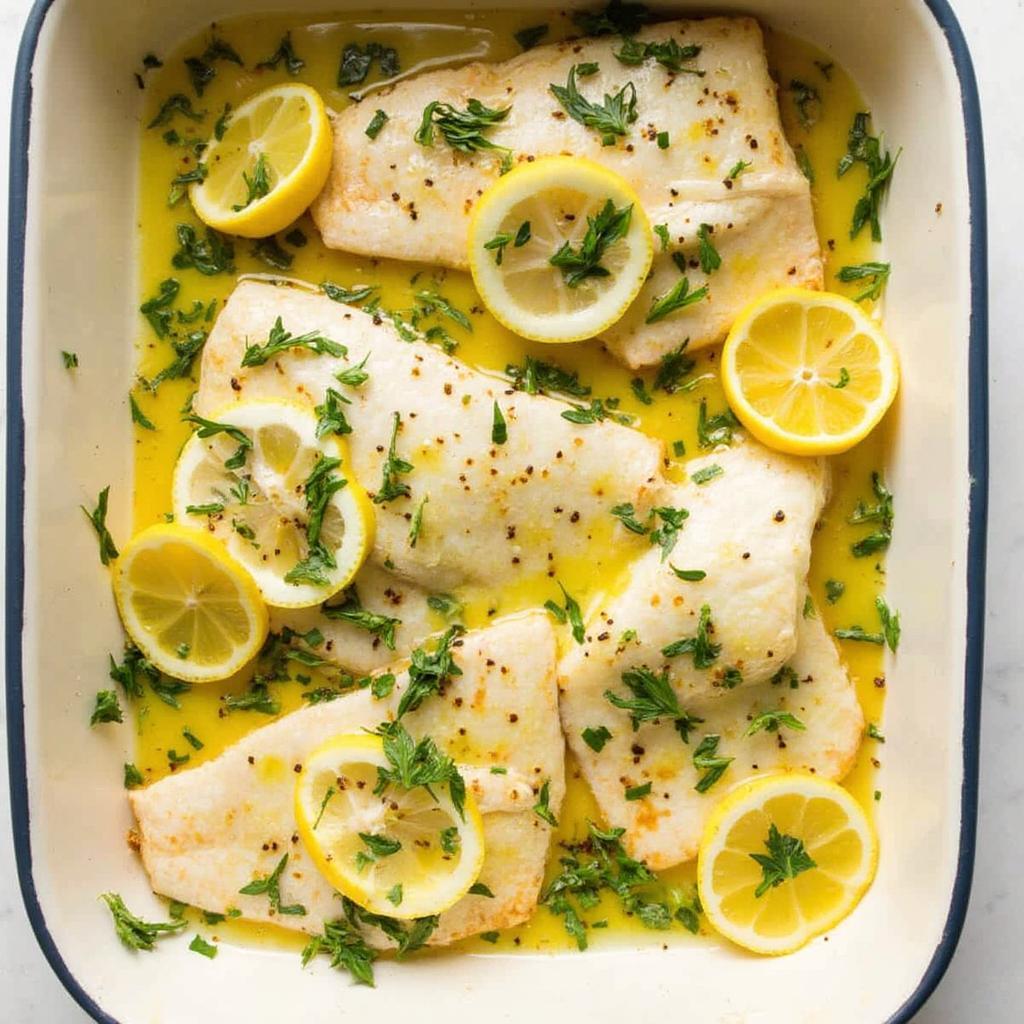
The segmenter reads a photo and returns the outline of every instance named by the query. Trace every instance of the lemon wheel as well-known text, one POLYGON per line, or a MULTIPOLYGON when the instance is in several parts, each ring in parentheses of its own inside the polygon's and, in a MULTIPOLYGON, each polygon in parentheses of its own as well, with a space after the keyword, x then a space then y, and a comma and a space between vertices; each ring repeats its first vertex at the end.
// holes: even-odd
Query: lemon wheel
POLYGON ((296 403, 269 400, 246 402, 230 407, 195 433, 184 447, 175 470, 173 488, 175 520, 207 528, 251 574, 267 603, 279 607, 308 607, 322 602, 349 584, 373 545, 374 515, 370 501, 350 470, 346 445, 333 436, 317 437, 317 421, 310 411, 296 403))
POLYGON ((725 937, 757 953, 776 955, 792 952, 837 924, 854 909, 874 876, 878 852, 876 834, 861 805, 842 787, 809 774, 796 772, 758 777, 736 788, 715 808, 705 828, 698 854, 698 888, 708 921, 725 937))
POLYGON ((580 158, 554 157, 520 165, 491 186, 478 202, 469 231, 469 262, 476 288, 489 310, 503 325, 523 337, 544 342, 568 342, 594 337, 620 319, 643 285, 653 257, 652 231, 637 195, 623 178, 592 162, 580 158))
POLYGON ((332 132, 326 109, 317 91, 300 83, 287 83, 267 89, 250 98, 229 115, 227 126, 220 138, 210 138, 202 158, 208 172, 205 180, 190 185, 190 199, 199 218, 218 230, 250 238, 266 237, 286 227, 303 213, 326 184, 332 160, 332 132))
POLYGON ((381 737, 370 735, 343 735, 327 741, 306 759, 295 789, 295 811, 300 837, 320 871, 337 890, 371 912, 406 920, 443 912, 464 895, 479 875, 484 856, 483 823, 472 794, 467 791, 461 816, 445 783, 405 789, 393 783, 378 793, 378 768, 389 768, 381 737))
POLYGON ((786 289, 762 295, 743 311, 731 329, 722 353, 722 381, 730 405, 745 427, 766 445, 789 453, 807 455, 833 454, 845 451, 863 439, 877 425, 895 397, 900 377, 895 350, 878 325, 856 303, 836 294, 798 289, 786 289))
POLYGON ((226 679, 256 656, 268 633, 268 612, 251 577, 216 541, 199 531, 172 524, 150 527, 131 540, 115 563, 113 580, 115 596, 125 629, 134 642, 157 668, 179 679, 197 683, 226 679))

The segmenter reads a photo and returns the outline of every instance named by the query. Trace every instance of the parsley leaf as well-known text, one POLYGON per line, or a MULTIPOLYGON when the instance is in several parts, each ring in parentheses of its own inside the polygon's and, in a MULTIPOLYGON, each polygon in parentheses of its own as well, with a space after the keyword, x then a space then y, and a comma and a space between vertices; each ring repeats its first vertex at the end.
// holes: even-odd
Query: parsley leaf
POLYGON ((749 854, 762 869, 763 877, 755 892, 755 897, 759 898, 772 888, 778 886, 787 880, 791 880, 801 873, 816 867, 816 863, 805 850, 803 841, 795 837, 780 833, 774 823, 771 823, 765 844, 768 854, 749 854))
POLYGON ((294 76, 298 74, 305 65, 304 61, 296 55, 292 44, 290 31, 286 33, 280 42, 276 51, 269 57, 255 64, 257 69, 275 70, 282 61, 289 75, 294 76))
POLYGON ((382 109, 378 108, 364 130, 365 135, 372 140, 376 139, 386 124, 389 119, 387 113, 382 109))
POLYGON ((660 521, 660 525, 649 533, 651 543, 659 545, 661 549, 663 562, 670 555, 676 544, 679 532, 683 529, 683 525, 689 514, 687 509, 663 506, 654 508, 651 513, 660 521))
POLYGON ((114 722, 119 723, 123 722, 123 716, 116 691, 112 690, 103 690, 96 693, 95 707, 90 718, 90 725, 94 726, 98 724, 114 722))
POLYGON ((569 622, 573 637, 577 644, 583 645, 585 637, 585 629, 579 604, 568 592, 560 581, 559 586, 562 591, 565 604, 564 608, 553 600, 546 601, 544 606, 561 624, 569 622))
POLYGON ((582 730, 581 736, 587 746, 597 753, 601 752, 608 740, 612 738, 612 734, 606 726, 602 725, 597 727, 588 727, 582 730))
POLYGON ((80 506, 83 512, 92 525, 98 537, 100 561, 105 566, 118 557, 119 553, 112 536, 106 525, 106 520, 110 487, 109 485, 99 492, 96 506, 91 512, 84 506, 80 506))
POLYGON ((692 759, 696 770, 704 773, 694 787, 699 793, 705 793, 720 779, 734 758, 721 756, 717 753, 720 740, 720 736, 716 734, 709 734, 704 736, 694 751, 692 759))
POLYGON ((231 242, 212 228, 206 227, 205 239, 200 239, 193 226, 179 223, 176 227, 176 235, 179 247, 172 257, 172 265, 178 269, 193 268, 203 275, 212 276, 222 273, 235 273, 234 248, 231 242))
POLYGON ((648 324, 659 322, 674 313, 705 298, 708 294, 708 289, 706 285, 690 293, 688 279, 684 276, 667 293, 654 299, 645 319, 648 324))
POLYGON ((293 348, 303 348, 321 355, 325 354, 337 357, 342 357, 347 354, 347 348, 343 345, 327 338, 318 331, 311 331, 299 336, 294 336, 283 327, 282 319, 279 315, 270 331, 267 342, 261 346, 260 344, 247 345, 241 363, 242 367, 253 367, 263 365, 276 356, 293 348))
POLYGON ((175 933, 186 927, 187 922, 183 919, 177 921, 152 923, 143 921, 129 911, 120 895, 113 893, 103 893, 100 898, 107 904, 113 919, 117 936, 128 949, 152 951, 156 940, 167 935, 175 933))
POLYGON ((300 904, 281 905, 280 880, 289 860, 289 854, 285 853, 282 857, 271 874, 261 879, 255 879, 239 890, 239 894, 250 895, 267 895, 271 909, 275 913, 287 916, 306 916, 306 908, 300 904))
POLYGON ((883 597, 879 596, 874 601, 881 621, 883 634, 891 651, 895 653, 898 647, 901 634, 900 617, 899 613, 891 610, 883 597))
POLYGON ((864 163, 868 177, 864 193, 858 200, 854 209, 849 237, 855 238, 865 225, 869 225, 873 241, 877 242, 882 240, 879 215, 881 203, 890 183, 900 152, 894 158, 887 149, 883 156, 881 138, 870 135, 870 112, 860 112, 855 115, 848 136, 847 151, 838 164, 837 173, 840 178, 856 163, 864 163))
POLYGON ((767 710, 756 715, 744 733, 747 737, 752 736, 761 731, 777 732, 783 727, 798 731, 806 731, 806 725, 792 713, 781 710, 767 710))
POLYGON ((540 789, 537 802, 532 809, 540 818, 552 827, 558 827, 558 821, 555 815, 550 808, 550 779, 545 779, 540 789))
POLYGON ((651 58, 670 72, 692 74, 699 77, 705 76, 705 71, 687 66, 687 62, 693 60, 700 54, 702 47, 696 44, 680 45, 673 37, 664 41, 642 43, 627 35, 620 50, 613 55, 622 63, 633 66, 640 65, 651 58))
POLYGON ((296 585, 304 583, 316 586, 328 586, 331 581, 328 572, 337 568, 334 556, 321 542, 322 524, 328 505, 335 494, 347 486, 347 480, 333 473, 342 464, 340 459, 320 456, 303 485, 308 516, 306 526, 307 555, 284 575, 285 582, 296 585))
POLYGON ((382 481, 377 493, 373 495, 373 503, 380 504, 395 500, 399 497, 411 497, 411 490, 407 484, 397 479, 399 475, 411 473, 414 468, 412 464, 398 457, 396 451, 397 436, 401 425, 401 418, 400 413, 396 411, 393 415, 393 427, 388 451, 382 466, 382 481))
POLYGON ((703 273, 709 274, 720 268, 722 260, 711 240, 710 236, 714 229, 712 225, 701 223, 698 230, 699 254, 699 260, 703 273))
POLYGON ((727 408, 722 412, 711 416, 707 415, 707 400, 702 397, 698 411, 697 434, 699 447, 708 448, 723 444, 729 445, 733 439, 733 430, 739 428, 740 424, 731 410, 727 408))
POLYGON ((462 675, 462 671, 455 662, 451 650, 453 643, 465 630, 460 624, 452 624, 438 640, 433 650, 429 651, 424 647, 417 647, 411 652, 408 673, 408 682, 399 702, 395 718, 400 719, 408 712, 416 710, 428 696, 439 693, 443 686, 453 677, 462 675))
POLYGON ((329 619, 348 622, 370 633, 381 640, 389 650, 395 650, 395 628, 401 624, 401 620, 364 609, 361 604, 355 587, 349 587, 345 593, 343 603, 335 605, 323 605, 320 610, 329 619))
POLYGON ((510 379, 515 389, 524 391, 529 394, 549 394, 554 393, 576 397, 588 397, 591 393, 591 388, 580 383, 577 372, 565 370, 556 365, 527 356, 523 365, 508 364, 504 372, 510 379))
POLYGON ((622 673, 622 680, 633 696, 623 697, 610 690, 604 691, 604 697, 614 706, 630 713, 633 730, 637 730, 642 722, 670 719, 683 740, 687 744, 691 730, 704 720, 684 710, 679 703, 678 697, 669 680, 669 674, 667 669, 657 676, 647 666, 637 666, 622 673))
POLYGON ((549 260, 550 264, 561 269, 566 285, 574 289, 589 278, 610 276, 610 271, 600 263, 609 248, 625 237, 629 230, 632 214, 632 204, 618 209, 609 198, 597 215, 588 215, 586 232, 578 250, 567 239, 549 260))
POLYGON ((303 950, 301 963, 305 966, 320 953, 328 954, 331 968, 347 970, 357 983, 374 986, 373 964, 378 954, 367 945, 358 928, 343 920, 324 923, 323 934, 314 936, 303 950))
POLYGON ((224 461, 225 468, 232 470, 241 469, 245 464, 249 450, 253 448, 253 441, 243 430, 230 424, 215 421, 203 418, 194 413, 189 413, 184 420, 198 426, 197 434, 199 438, 204 439, 222 433, 237 443, 238 447, 234 454, 224 461))
POLYGON ((865 290, 855 296, 854 301, 860 302, 866 299, 878 300, 887 283, 891 273, 891 264, 880 262, 867 262, 856 265, 846 265, 840 268, 836 275, 837 280, 844 283, 848 283, 859 280, 864 281, 870 280, 865 290))
POLYGON ((717 659, 721 651, 721 645, 713 642, 711 638, 713 631, 710 605, 703 604, 700 611, 697 631, 694 636, 680 639, 663 647, 660 653, 667 658, 673 658, 685 654, 692 654, 694 667, 701 670, 709 668, 717 659))
POLYGON ((566 86, 561 86, 551 83, 549 88, 569 116, 579 123, 596 131, 601 135, 603 146, 614 145, 616 136, 625 136, 628 132, 628 126, 637 120, 637 94, 633 83, 629 82, 613 95, 605 93, 602 105, 589 100, 579 92, 576 82, 576 75, 581 66, 573 65, 569 71, 566 86))
POLYGON ((505 119, 511 110, 511 106, 503 108, 490 108, 474 98, 469 98, 466 110, 462 111, 447 103, 432 100, 424 109, 420 126, 414 136, 414 141, 424 147, 433 146, 435 127, 450 148, 468 155, 485 149, 509 153, 508 148, 496 145, 483 134, 505 119))
POLYGON ((378 730, 383 740, 383 749, 389 767, 378 767, 375 795, 382 795, 391 785, 406 790, 422 787, 436 800, 432 785, 447 785, 450 798, 460 818, 464 818, 465 784, 453 760, 440 752, 431 737, 424 737, 415 742, 399 721, 382 725, 378 730))

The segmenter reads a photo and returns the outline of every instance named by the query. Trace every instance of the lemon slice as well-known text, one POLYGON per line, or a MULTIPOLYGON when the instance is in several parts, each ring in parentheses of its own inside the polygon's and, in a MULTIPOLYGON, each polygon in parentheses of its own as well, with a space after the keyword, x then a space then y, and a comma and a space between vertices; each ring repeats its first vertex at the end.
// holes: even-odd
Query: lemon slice
POLYGON ((371 912, 406 919, 441 913, 464 895, 479 875, 484 855, 483 822, 471 792, 466 792, 462 816, 457 810, 446 783, 404 789, 393 782, 378 794, 378 768, 387 769, 390 765, 379 735, 340 735, 324 743, 306 759, 295 786, 295 811, 299 834, 319 870, 337 890, 371 912))
POLYGON ((303 84, 289 83, 273 87, 256 94, 231 113, 221 138, 211 137, 203 154, 203 164, 207 169, 206 179, 190 185, 190 199, 197 214, 205 223, 221 231, 250 238, 266 237, 286 227, 303 213, 326 184, 332 160, 332 130, 326 110, 317 91, 303 84))
POLYGON ((308 607, 322 602, 349 584, 373 545, 374 517, 371 503, 350 470, 347 447, 333 436, 317 437, 317 420, 304 406, 284 401, 251 401, 230 407, 198 430, 184 446, 172 480, 175 520, 208 528, 250 573, 267 603, 279 607, 308 607))
POLYGON ((850 449, 875 428, 895 397, 900 376, 895 350, 880 328, 857 304, 837 294, 799 289, 785 289, 764 294, 742 312, 729 333, 722 354, 722 382, 731 407, 747 429, 764 444, 785 452, 804 455, 834 454, 850 449))
POLYGON ((486 306, 499 322, 520 336, 543 342, 568 342, 594 337, 619 320, 642 287, 653 258, 652 231, 637 195, 623 177, 581 158, 553 157, 522 164, 490 186, 478 202, 469 230, 469 263, 475 285, 486 306), (586 242, 598 239, 598 250, 588 255, 586 242))
POLYGON ((177 678, 192 682, 206 682, 224 679, 234 674, 257 654, 268 633, 268 613, 253 580, 222 546, 202 532, 173 524, 160 524, 144 530, 130 541, 114 564, 113 588, 125 630, 155 667, 177 678))
POLYGON ((848 792, 838 785, 806 773, 798 772, 757 777, 735 789, 715 808, 705 828, 698 853, 698 888, 707 919, 727 938, 754 952, 775 955, 792 952, 837 924, 854 909, 874 876, 878 857, 877 836, 863 809, 848 792))

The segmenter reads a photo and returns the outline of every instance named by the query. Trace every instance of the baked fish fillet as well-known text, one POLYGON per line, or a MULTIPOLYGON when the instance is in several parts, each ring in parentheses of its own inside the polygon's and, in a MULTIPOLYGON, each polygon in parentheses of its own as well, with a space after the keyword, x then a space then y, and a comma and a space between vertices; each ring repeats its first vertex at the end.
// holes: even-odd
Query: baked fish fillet
MULTIPOLYGON (((142 858, 155 892, 212 912, 238 908, 244 918, 315 934, 341 914, 341 903, 329 883, 320 875, 297 836, 293 807, 295 769, 312 750, 334 735, 361 732, 393 717, 408 677, 401 667, 393 694, 378 701, 366 689, 332 702, 309 706, 255 731, 214 760, 129 794, 140 832, 142 858), (282 902, 303 904, 305 916, 275 916, 265 896, 243 896, 238 890, 273 871, 285 851, 290 856, 281 883, 282 902)), ((564 745, 558 718, 554 634, 546 615, 531 612, 464 636, 453 654, 463 674, 452 679, 441 696, 431 697, 402 720, 414 737, 430 735, 460 766, 483 814, 486 851, 480 880, 495 894, 493 899, 469 894, 442 915, 429 943, 440 946, 477 932, 508 927, 527 919, 535 908, 551 829, 532 811, 536 791, 549 778, 551 808, 559 808, 564 792, 564 745), (507 766, 507 775, 493 775, 491 765, 507 766)), ((382 949, 392 944, 379 932, 371 929, 366 940, 382 949)))
POLYGON ((658 504, 689 511, 668 558, 655 546, 634 563, 622 591, 603 602, 587 620, 584 644, 572 647, 558 667, 567 702, 609 689, 629 696, 621 681, 622 673, 643 665, 657 673, 667 669, 674 690, 682 701, 724 694, 728 689, 748 687, 771 677, 794 653, 815 524, 826 499, 827 479, 824 462, 780 455, 750 440, 687 464, 691 477, 716 466, 720 474, 701 484, 693 481, 664 489, 658 504), (665 655, 665 647, 698 636, 703 607, 708 608, 707 641, 720 647, 713 660, 692 652, 665 655), (695 582, 678 578, 674 569, 703 571, 707 577, 695 582), (631 631, 636 638, 623 641, 625 631, 631 631))
MULTIPOLYGON (((829 779, 840 779, 852 766, 863 732, 864 720, 855 689, 840 661, 836 646, 817 618, 799 619, 796 651, 778 682, 767 681, 715 697, 686 702, 686 710, 697 719, 686 743, 670 721, 646 722, 633 731, 628 712, 616 709, 602 696, 603 682, 594 676, 581 685, 577 679, 562 680, 561 716, 567 739, 609 825, 625 827, 624 842, 631 855, 660 870, 695 857, 706 818, 724 792, 747 777, 775 769, 805 769, 829 779), (703 795, 694 788, 705 772, 694 767, 693 754, 706 735, 720 736, 716 755, 735 758, 718 781, 703 795), (803 731, 786 728, 744 735, 754 717, 765 710, 786 710, 806 725, 803 731), (604 725, 613 735, 597 753, 581 739, 582 729, 604 725), (639 800, 626 801, 625 788, 652 782, 651 794, 639 800)), ((617 681, 609 678, 605 682, 615 690, 617 681)))
POLYGON ((270 608, 271 631, 280 632, 285 626, 302 635, 315 627, 324 635, 324 644, 316 649, 318 654, 356 676, 369 674, 406 655, 426 637, 446 626, 441 616, 431 611, 427 602, 429 595, 420 588, 394 575, 372 561, 367 561, 359 571, 353 584, 340 599, 332 599, 332 604, 346 605, 345 596, 353 596, 352 605, 374 616, 385 618, 392 621, 391 646, 385 641, 386 629, 370 630, 351 619, 331 618, 318 607, 299 609, 270 608))
MULTIPOLYGON (((692 349, 716 342, 750 295, 785 284, 822 285, 822 268, 808 185, 784 137, 760 28, 755 20, 745 17, 671 21, 645 28, 639 40, 700 46, 700 54, 686 65, 706 74, 672 73, 651 59, 638 66, 622 64, 614 55, 623 45, 619 36, 579 39, 536 48, 502 63, 479 63, 419 75, 373 94, 372 102, 350 106, 334 117, 334 158, 329 182, 311 211, 328 247, 466 269, 468 224, 478 197, 500 176, 500 152, 456 153, 435 133, 434 145, 422 146, 413 140, 427 104, 438 100, 463 110, 472 97, 493 108, 512 108, 505 119, 487 131, 486 137, 521 161, 561 154, 587 157, 623 175, 636 190, 652 224, 667 224, 674 248, 694 251, 699 224, 710 223, 724 266, 712 279, 709 299, 651 326, 642 323, 653 298, 679 277, 670 252, 658 252, 654 275, 634 305, 633 315, 606 335, 612 351, 631 366, 651 365, 688 335, 692 349), (570 118, 550 90, 551 84, 565 86, 572 66, 595 62, 600 70, 576 81, 582 95, 597 102, 632 82, 636 92, 637 121, 611 146, 603 146, 600 133, 570 118), (389 115, 384 128, 373 141, 364 134, 374 107, 389 115), (661 150, 656 139, 667 131, 671 145, 661 150)), ((691 266, 691 285, 698 288, 705 276, 691 266)))
POLYGON ((476 371, 424 342, 404 342, 389 323, 301 288, 245 280, 236 287, 221 313, 205 347, 196 408, 204 415, 230 421, 229 405, 239 400, 280 397, 316 406, 331 386, 352 401, 344 408, 353 429, 347 439, 355 475, 372 495, 379 487, 397 412, 401 418, 395 446, 398 456, 414 465, 412 471, 397 477, 411 493, 377 506, 374 560, 433 593, 470 582, 498 585, 557 569, 561 559, 580 555, 589 538, 610 535, 610 508, 626 501, 646 510, 655 489, 661 485, 662 443, 609 421, 580 426, 561 417, 568 406, 552 398, 515 391, 504 380, 476 371), (278 317, 294 336, 315 330, 348 347, 348 360, 293 349, 258 367, 241 367, 246 344, 263 344, 278 317), (358 388, 339 384, 334 374, 367 358, 368 381, 358 388), (497 401, 507 425, 507 443, 492 443, 493 406, 497 401), (410 519, 424 500, 421 529, 415 547, 410 542, 410 519))

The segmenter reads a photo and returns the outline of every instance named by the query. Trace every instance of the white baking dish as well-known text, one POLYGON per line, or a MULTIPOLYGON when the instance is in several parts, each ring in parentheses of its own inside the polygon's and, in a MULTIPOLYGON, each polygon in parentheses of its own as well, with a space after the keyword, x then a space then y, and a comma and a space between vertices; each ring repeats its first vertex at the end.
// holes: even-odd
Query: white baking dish
MULTIPOLYGON (((980 685, 986 482, 986 320, 983 170, 977 100, 969 55, 946 0, 721 0, 713 10, 752 13, 829 51, 855 76, 892 144, 904 146, 886 217, 888 255, 897 269, 887 296, 887 326, 900 345, 904 377, 890 477, 899 502, 897 535, 889 559, 889 595, 904 614, 904 641, 889 683, 879 825, 883 850, 878 878, 858 911, 824 941, 782 960, 761 960, 709 944, 544 956, 432 957, 395 968, 382 965, 377 991, 353 986, 324 966, 300 975, 294 954, 223 946, 215 964, 169 942, 154 956, 125 954, 96 895, 115 888, 146 915, 162 913, 123 837, 130 822, 119 775, 129 731, 89 735, 85 728, 93 693, 106 677, 106 653, 121 642, 115 610, 78 508, 111 482, 115 534, 128 532, 132 438, 122 403, 132 378, 134 209, 139 96, 126 72, 140 53, 185 38, 215 17, 286 6, 279 0, 38 0, 23 41, 14 100, 10 264, 7 626, 9 734, 15 838, 25 902, 43 950, 71 993, 98 1021, 332 1021, 423 1013, 429 999, 448 1022, 680 1017, 710 1021, 874 1022, 909 1019, 933 989, 951 956, 965 912, 972 868, 980 685), (87 353, 91 372, 71 376, 60 366, 63 347, 87 353)), ((302 10, 339 6, 302 0, 302 10)))

